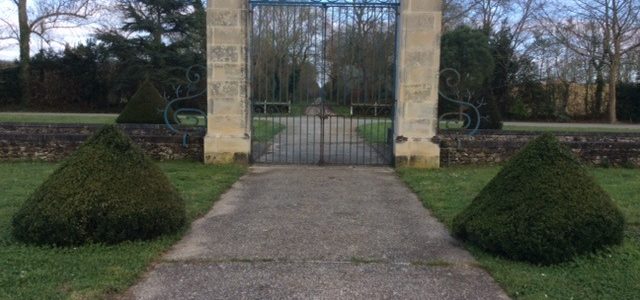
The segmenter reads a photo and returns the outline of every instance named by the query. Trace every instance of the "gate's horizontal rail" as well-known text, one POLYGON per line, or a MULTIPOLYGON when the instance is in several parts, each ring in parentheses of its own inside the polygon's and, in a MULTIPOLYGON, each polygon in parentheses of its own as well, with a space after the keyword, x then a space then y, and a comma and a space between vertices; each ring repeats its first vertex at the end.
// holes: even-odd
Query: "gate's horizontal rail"
POLYGON ((400 6, 399 0, 358 1, 350 0, 317 0, 303 1, 295 0, 291 1, 285 0, 251 0, 250 3, 253 6, 293 6, 338 7, 396 7, 400 6))

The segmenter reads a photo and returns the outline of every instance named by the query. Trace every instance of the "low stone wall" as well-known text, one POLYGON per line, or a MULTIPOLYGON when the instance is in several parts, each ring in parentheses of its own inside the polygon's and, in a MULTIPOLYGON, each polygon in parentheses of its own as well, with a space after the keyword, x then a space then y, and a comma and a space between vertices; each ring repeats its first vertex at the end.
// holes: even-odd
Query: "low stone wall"
MULTIPOLYGON (((102 125, 45 124, 32 124, 0 123, 0 161, 27 161, 31 160, 58 161, 65 158, 78 148, 89 136, 99 129, 102 125)), ((496 164, 506 161, 540 133, 519 132, 482 131, 478 135, 472 136, 456 133, 442 132, 433 140, 441 146, 441 166, 496 164)), ((640 133, 556 133, 557 138, 586 163, 591 165, 606 166, 640 167, 640 133)), ((171 132, 163 125, 139 125, 128 124, 117 126, 122 130, 152 158, 158 160, 178 160, 185 159, 203 161, 203 138, 204 132, 192 134, 187 147, 182 146, 182 135, 171 132)))
MULTIPOLYGON (((30 124, 0 123, 0 161, 28 161, 32 160, 49 161, 58 161, 65 158, 78 148, 85 140, 102 126, 98 125, 52 124, 30 124)), ((203 156, 203 133, 198 133, 191 135, 187 148, 182 146, 183 135, 172 132, 162 125, 141 125, 127 124, 117 126, 122 130, 152 158, 158 160, 178 160, 185 159, 201 161, 203 156)))
MULTIPOLYGON (((530 141, 540 135, 541 133, 519 132, 481 131, 478 135, 472 136, 461 134, 442 132, 435 138, 435 142, 440 144, 441 150, 441 165, 446 166, 480 164, 498 164, 507 160, 526 145, 530 141)), ((555 133, 556 137, 584 162, 589 165, 604 166, 640 167, 640 133, 555 133)))

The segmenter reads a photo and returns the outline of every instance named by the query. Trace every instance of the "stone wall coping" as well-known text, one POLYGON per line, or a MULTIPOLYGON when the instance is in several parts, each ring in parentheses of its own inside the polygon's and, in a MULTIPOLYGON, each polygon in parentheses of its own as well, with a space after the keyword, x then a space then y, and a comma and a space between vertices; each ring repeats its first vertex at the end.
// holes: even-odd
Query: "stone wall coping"
MULTIPOLYGON (((460 145, 458 146, 469 147, 496 148, 518 147, 518 148, 528 144, 528 141, 499 141, 501 142, 484 141, 460 140, 460 145)), ((571 145, 598 146, 614 147, 623 148, 636 148, 640 149, 640 141, 617 141, 613 142, 591 141, 561 141, 562 144, 571 145)), ((449 145, 446 141, 442 141, 443 143, 442 147, 455 147, 455 145, 449 145)))
POLYGON ((470 137, 468 138, 487 136, 539 136, 546 133, 550 133, 559 136, 574 136, 578 137, 582 136, 587 137, 601 137, 605 136, 610 137, 636 137, 640 138, 640 132, 606 132, 608 131, 591 132, 558 131, 514 131, 492 130, 479 130, 477 135, 471 136, 464 133, 456 132, 449 132, 446 130, 439 130, 438 135, 436 136, 449 137, 455 136, 460 137, 470 137))
MULTIPOLYGON (((25 127, 48 128, 95 128, 97 129, 109 124, 94 124, 72 123, 40 123, 18 122, 0 122, 0 127, 25 127)), ((114 124, 118 127, 124 129, 167 129, 166 125, 162 124, 114 124)))
MULTIPOLYGON (((19 141, 41 141, 39 142, 56 141, 82 142, 92 135, 88 134, 31 134, 9 133, 0 133, 0 140, 19 141)), ((145 135, 143 136, 130 136, 131 139, 136 140, 144 140, 145 142, 158 143, 171 143, 182 144, 182 136, 145 135)), ((202 144, 203 138, 201 137, 192 137, 190 140, 190 144, 202 144)))
MULTIPOLYGON (((69 135, 89 135, 103 127, 103 124, 51 124, 29 123, 4 123, 0 122, 0 135, 6 136, 9 135, 56 135, 60 136, 69 135)), ((162 124, 116 124, 116 127, 123 131, 131 137, 150 137, 182 139, 183 133, 175 133, 162 124)), ((194 130, 189 133, 191 138, 202 138, 205 134, 205 128, 200 128, 203 130, 194 130)))

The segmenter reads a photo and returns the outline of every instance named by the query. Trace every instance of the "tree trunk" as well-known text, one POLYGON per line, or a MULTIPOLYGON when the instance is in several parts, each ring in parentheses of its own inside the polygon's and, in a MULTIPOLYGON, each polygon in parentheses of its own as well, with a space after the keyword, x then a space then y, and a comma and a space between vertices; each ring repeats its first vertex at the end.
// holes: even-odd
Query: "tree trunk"
POLYGON ((597 73, 596 82, 595 100, 593 112, 593 116, 599 119, 602 115, 602 109, 604 97, 604 77, 603 73, 601 69, 598 69, 597 73))
POLYGON ((24 108, 28 107, 30 100, 30 29, 28 24, 27 5, 27 0, 19 0, 18 4, 19 36, 19 48, 20 56, 19 79, 21 98, 20 105, 24 108))
POLYGON ((617 86, 619 67, 618 60, 614 58, 614 60, 611 65, 610 75, 609 80, 609 93, 608 97, 609 101, 609 122, 612 124, 617 123, 617 106, 616 108, 617 100, 617 86))
POLYGON ((587 78, 585 88, 584 106, 585 112, 585 117, 586 117, 593 114, 591 110, 592 107, 590 103, 591 99, 591 86, 593 82, 592 81, 592 71, 590 63, 586 71, 587 76, 585 77, 587 78))

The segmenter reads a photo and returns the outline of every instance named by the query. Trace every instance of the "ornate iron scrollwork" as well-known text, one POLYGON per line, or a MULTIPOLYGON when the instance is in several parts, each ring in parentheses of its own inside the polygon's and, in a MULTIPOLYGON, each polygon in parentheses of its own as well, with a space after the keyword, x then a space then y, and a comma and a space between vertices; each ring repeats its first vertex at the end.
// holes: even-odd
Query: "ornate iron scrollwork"
POLYGON ((168 101, 163 113, 165 124, 169 130, 175 133, 182 134, 184 147, 188 146, 190 134, 197 132, 202 132, 207 129, 201 125, 206 126, 207 120, 207 114, 202 110, 197 108, 181 107, 176 108, 178 103, 196 99, 206 94, 207 90, 206 86, 203 88, 199 87, 201 80, 206 79, 206 68, 201 65, 195 65, 186 69, 185 81, 181 84, 175 85, 172 97, 167 97, 168 101))
POLYGON ((444 79, 444 83, 448 89, 455 92, 450 93, 446 93, 441 87, 437 93, 444 99, 448 101, 459 105, 459 110, 455 112, 449 112, 442 114, 439 118, 439 124, 447 129, 453 128, 468 131, 468 135, 474 135, 478 133, 482 120, 487 118, 480 113, 480 108, 487 103, 483 100, 479 100, 474 103, 472 94, 467 90, 466 95, 462 96, 458 88, 461 82, 462 78, 460 74, 457 70, 450 68, 446 68, 440 71, 440 77, 444 79), (455 122, 456 126, 451 126, 452 122, 455 122))

